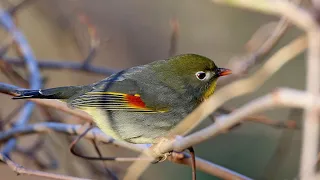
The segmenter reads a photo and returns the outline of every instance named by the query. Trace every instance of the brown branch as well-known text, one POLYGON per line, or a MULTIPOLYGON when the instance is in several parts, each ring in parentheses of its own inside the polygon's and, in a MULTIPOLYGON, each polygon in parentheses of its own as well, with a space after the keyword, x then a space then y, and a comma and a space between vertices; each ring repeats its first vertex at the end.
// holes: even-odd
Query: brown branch
POLYGON ((62 180, 89 180, 91 179, 80 178, 69 176, 57 174, 34 170, 27 169, 20 165, 14 162, 4 154, 0 153, 0 160, 7 164, 11 169, 19 175, 25 175, 42 177, 46 178, 62 180))
MULTIPOLYGON (((61 133, 69 135, 78 135, 82 134, 85 130, 82 125, 75 125, 60 123, 51 123, 48 122, 44 123, 40 123, 31 125, 27 125, 24 127, 15 127, 8 130, 4 132, 0 132, 0 142, 4 142, 12 137, 19 137, 31 134, 45 133, 54 131, 55 132, 61 133)), ((220 166, 199 158, 196 158, 196 164, 198 169, 218 177, 225 179, 234 179, 235 176, 238 179, 250 180, 251 179, 240 174, 227 169, 220 166)), ((144 145, 132 144, 121 141, 114 140, 112 137, 107 135, 97 128, 95 128, 87 132, 84 137, 87 139, 93 140, 104 143, 110 144, 132 150, 132 151, 141 152, 148 148, 144 145)), ((120 161, 137 160, 136 158, 117 158, 116 161, 120 161)), ((138 159, 143 161, 152 160, 148 156, 146 159, 138 159)), ((187 158, 189 157, 185 156, 187 158)))

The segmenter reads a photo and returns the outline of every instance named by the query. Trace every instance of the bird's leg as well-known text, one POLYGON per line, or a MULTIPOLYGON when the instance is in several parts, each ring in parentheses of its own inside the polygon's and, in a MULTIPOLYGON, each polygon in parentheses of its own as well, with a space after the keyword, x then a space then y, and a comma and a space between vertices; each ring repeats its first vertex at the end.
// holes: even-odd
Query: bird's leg
MULTIPOLYGON (((159 157, 158 159, 152 162, 154 164, 160 162, 164 162, 162 161, 166 160, 169 156, 172 161, 178 161, 183 159, 186 158, 185 154, 182 152, 178 152, 172 151, 164 154, 160 152, 159 151, 159 147, 160 147, 165 143, 169 143, 171 140, 171 142, 174 140, 178 140, 182 137, 181 136, 177 136, 173 137, 165 137, 167 138, 162 137, 155 142, 158 142, 150 147, 153 153, 158 157, 159 157)), ((195 152, 192 146, 186 149, 190 151, 189 152, 191 157, 192 177, 192 180, 196 180, 196 169, 195 152)))
POLYGON ((188 149, 191 156, 192 166, 192 180, 196 180, 196 165, 195 156, 195 152, 193 148, 194 147, 189 147, 188 149))

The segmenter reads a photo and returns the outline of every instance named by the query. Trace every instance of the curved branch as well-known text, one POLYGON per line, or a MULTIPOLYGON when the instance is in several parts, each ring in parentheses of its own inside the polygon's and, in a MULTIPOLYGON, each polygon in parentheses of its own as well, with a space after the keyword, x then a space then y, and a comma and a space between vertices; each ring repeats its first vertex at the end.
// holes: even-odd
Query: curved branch
MULTIPOLYGON (((320 110, 320 98, 300 91, 288 89, 280 89, 276 91, 263 97, 259 98, 236 110, 229 115, 221 116, 217 118, 215 123, 203 129, 185 137, 181 137, 175 140, 162 143, 154 148, 145 150, 140 157, 142 158, 146 156, 152 156, 156 157, 158 154, 162 154, 173 151, 180 152, 189 147, 200 143, 230 128, 236 124, 243 120, 243 118, 249 115, 256 113, 276 107, 297 107, 301 108, 308 107, 316 101, 315 109, 320 110)), ((135 161, 129 168, 125 177, 127 179, 140 177, 141 173, 150 165, 145 162, 135 161)))
MULTIPOLYGON (((7 31, 11 34, 19 48, 19 51, 23 57, 25 62, 27 65, 28 70, 30 74, 29 81, 31 90, 32 89, 40 89, 41 85, 40 71, 39 71, 37 63, 30 47, 29 46, 27 41, 23 35, 16 27, 13 21, 12 21, 10 13, 0 8, 0 19, 1 23, 7 31)), ((34 108, 34 103, 30 102, 27 102, 21 113, 19 118, 14 125, 19 126, 28 123, 30 117, 34 108)), ((16 141, 15 139, 11 139, 3 149, 2 152, 3 154, 8 155, 15 146, 16 145, 16 141)))
MULTIPOLYGON (((4 132, 0 132, 0 142, 5 141, 13 137, 18 137, 38 133, 47 133, 52 131, 69 135, 78 135, 82 134, 85 130, 82 125, 76 125, 60 123, 45 122, 45 123, 30 124, 22 127, 23 126, 16 127, 4 132)), ((240 174, 200 158, 196 159, 197 168, 209 174, 225 179, 238 179, 249 180, 251 179, 240 174)), ((88 139, 95 140, 99 142, 111 144, 122 147, 138 152, 143 152, 148 146, 141 144, 132 144, 121 141, 114 140, 111 136, 109 136, 104 133, 98 128, 94 128, 89 131, 84 137, 88 139)), ((188 156, 186 158, 178 160, 179 162, 172 160, 173 162, 181 164, 190 165, 188 156)))
POLYGON ((91 179, 80 178, 64 175, 57 174, 34 170, 27 169, 20 165, 14 162, 9 158, 5 155, 1 153, 0 156, 0 160, 4 162, 15 172, 19 175, 21 174, 26 175, 41 177, 49 178, 51 179, 68 180, 89 180, 91 179))

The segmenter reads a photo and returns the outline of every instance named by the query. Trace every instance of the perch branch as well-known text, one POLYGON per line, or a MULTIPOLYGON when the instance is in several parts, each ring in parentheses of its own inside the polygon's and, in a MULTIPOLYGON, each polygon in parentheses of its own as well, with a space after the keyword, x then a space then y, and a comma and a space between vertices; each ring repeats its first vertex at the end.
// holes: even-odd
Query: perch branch
MULTIPOLYGON (((19 137, 32 134, 46 133, 51 132, 55 132, 62 133, 68 135, 78 135, 82 134, 85 130, 82 125, 76 125, 60 123, 44 122, 45 123, 29 124, 23 127, 22 126, 14 127, 4 132, 0 132, 0 142, 4 142, 9 139, 13 137, 19 137)), ((94 128, 86 133, 84 137, 91 140, 95 140, 95 141, 109 144, 113 144, 117 146, 132 150, 132 151, 141 152, 148 147, 144 145, 135 144, 131 144, 121 141, 114 140, 112 137, 107 135, 97 128, 94 128)), ((197 165, 198 169, 213 175, 219 177, 226 179, 241 179, 248 180, 251 179, 240 174, 227 169, 220 166, 199 158, 197 158, 197 165)), ((180 159, 182 164, 190 165, 187 159, 180 159)))

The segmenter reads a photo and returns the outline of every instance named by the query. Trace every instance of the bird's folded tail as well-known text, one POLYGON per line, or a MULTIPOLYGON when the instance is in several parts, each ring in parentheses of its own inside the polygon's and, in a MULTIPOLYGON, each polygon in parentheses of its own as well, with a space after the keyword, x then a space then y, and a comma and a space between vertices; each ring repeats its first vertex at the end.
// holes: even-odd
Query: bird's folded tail
POLYGON ((66 87, 61 87, 45 89, 35 90, 18 90, 14 93, 19 94, 16 96, 12 98, 14 99, 24 99, 31 98, 50 99, 68 99, 86 89, 82 86, 64 86, 66 87))

